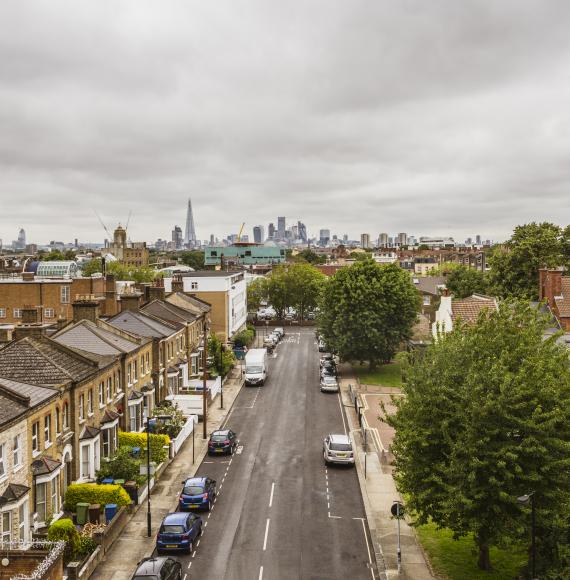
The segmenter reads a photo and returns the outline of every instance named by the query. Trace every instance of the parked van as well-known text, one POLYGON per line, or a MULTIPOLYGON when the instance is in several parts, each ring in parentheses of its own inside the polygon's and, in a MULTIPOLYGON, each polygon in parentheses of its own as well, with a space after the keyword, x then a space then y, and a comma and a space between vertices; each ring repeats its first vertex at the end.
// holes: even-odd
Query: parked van
POLYGON ((254 385, 258 386, 263 385, 267 377, 268 364, 267 363, 268 357, 266 349, 250 349, 245 356, 245 385, 254 385))

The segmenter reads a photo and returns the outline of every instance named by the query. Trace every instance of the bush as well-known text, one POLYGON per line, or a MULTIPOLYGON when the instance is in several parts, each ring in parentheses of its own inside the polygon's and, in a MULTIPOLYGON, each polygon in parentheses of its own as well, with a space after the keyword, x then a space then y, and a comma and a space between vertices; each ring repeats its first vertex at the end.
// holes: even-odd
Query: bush
POLYGON ((87 483, 88 484, 71 484, 67 489, 65 496, 65 509, 69 511, 75 511, 77 503, 99 504, 103 506, 107 504, 117 504, 117 506, 126 506, 130 505, 131 501, 130 497, 124 489, 119 485, 103 485, 87 483))
POLYGON ((233 338, 234 345, 237 347, 241 347, 245 346, 248 347, 252 344, 255 337, 255 333, 253 329, 249 328, 243 330, 236 334, 233 338))
POLYGON ((79 549, 81 541, 80 536, 71 519, 67 518, 62 518, 51 524, 48 530, 47 539, 50 541, 58 541, 62 540, 66 542, 66 552, 68 556, 75 552, 79 549))
POLYGON ((165 421, 160 420, 156 420, 155 433, 169 436, 172 439, 176 438, 182 429, 187 419, 179 408, 177 404, 173 405, 168 401, 155 407, 152 414, 154 417, 162 415, 170 415, 171 418, 165 421))
POLYGON ((82 559, 91 554, 97 548, 97 544, 93 538, 88 536, 80 536, 79 544, 77 549, 74 553, 74 558, 82 559))
MULTIPOLYGON (((170 439, 168 435, 156 434, 150 434, 150 449, 151 461, 155 462, 158 464, 162 463, 167 458, 167 450, 162 447, 170 445, 170 439)), ((146 457, 147 439, 147 433, 125 432, 120 431, 118 439, 120 447, 141 447, 141 456, 145 459, 146 457)))
POLYGON ((119 448, 114 456, 108 461, 102 461, 100 469, 96 473, 97 482, 100 483, 104 479, 110 477, 114 479, 122 479, 126 481, 136 481, 141 484, 140 467, 141 461, 131 456, 132 448, 124 446, 119 448))

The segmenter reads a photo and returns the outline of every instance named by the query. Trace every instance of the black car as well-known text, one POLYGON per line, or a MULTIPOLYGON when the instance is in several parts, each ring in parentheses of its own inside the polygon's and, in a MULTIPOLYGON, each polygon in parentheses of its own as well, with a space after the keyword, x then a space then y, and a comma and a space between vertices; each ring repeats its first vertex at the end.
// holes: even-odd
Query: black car
POLYGON ((322 367, 321 368, 321 376, 331 376, 335 377, 337 376, 337 372, 336 365, 332 362, 327 362, 329 363, 324 363, 322 367))
POLYGON ((182 568, 180 563, 174 559, 169 557, 156 557, 154 558, 145 558, 138 563, 136 571, 130 580, 182 580, 182 568))
POLYGON ((227 454, 232 454, 235 450, 237 446, 237 437, 236 433, 229 429, 224 430, 220 430, 212 432, 208 445, 208 455, 227 454))

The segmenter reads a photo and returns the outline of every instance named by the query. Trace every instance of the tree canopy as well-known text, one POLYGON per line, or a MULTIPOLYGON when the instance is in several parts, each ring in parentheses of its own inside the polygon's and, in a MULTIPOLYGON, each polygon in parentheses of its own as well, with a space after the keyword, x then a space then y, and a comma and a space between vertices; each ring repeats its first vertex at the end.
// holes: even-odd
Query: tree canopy
POLYGON ((198 271, 204 269, 205 260, 205 256, 204 251, 200 250, 192 250, 188 251, 183 251, 179 256, 182 263, 198 271))
POLYGON ((493 293, 502 297, 510 297, 533 300, 538 299, 539 290, 538 285, 540 268, 549 267, 570 266, 570 225, 563 229, 554 224, 546 222, 540 223, 533 222, 516 227, 510 239, 502 246, 495 246, 488 259, 491 269, 489 273, 489 280, 493 293))
MULTIPOLYGON (((106 262, 106 274, 113 274, 118 280, 130 280, 140 283, 147 282, 151 282, 162 275, 158 272, 150 267, 129 267, 118 262, 106 262)), ((88 262, 82 266, 82 275, 88 277, 96 273, 102 273, 102 262, 101 258, 97 258, 88 262)))
POLYGON ((446 285, 455 298, 466 298, 474 293, 485 294, 488 288, 487 278, 484 272, 463 266, 459 266, 451 271, 448 275, 446 281, 446 285))
POLYGON ((329 347, 344 359, 364 361, 368 361, 373 369, 379 362, 389 362, 402 342, 411 338, 413 325, 416 321, 420 305, 420 297, 408 273, 395 264, 385 265, 378 265, 371 259, 355 262, 352 266, 340 269, 330 280, 325 287, 320 305, 319 328, 329 347))
POLYGON ((292 256, 293 259, 297 261, 301 260, 307 262, 311 264, 322 264, 326 263, 326 255, 319 254, 308 248, 299 252, 296 256, 292 256))
POLYGON ((528 508, 517 503, 517 498, 533 491, 537 515, 537 534, 542 570, 560 563, 560 547, 568 540, 570 473, 570 366, 567 350, 556 342, 556 337, 544 338, 543 334, 547 321, 528 304, 504 302, 497 311, 483 311, 475 325, 458 327, 441 337, 422 354, 410 355, 404 370, 403 397, 395 401, 397 413, 385 420, 397 430, 392 447, 395 457, 395 477, 399 490, 408 497, 408 505, 419 523, 435 522, 438 526, 451 529, 458 538, 472 532, 479 550, 479 568, 490 569, 489 546, 529 538, 528 508))
POLYGON ((75 260, 76 256, 75 251, 70 249, 63 251, 55 249, 41 256, 41 261, 66 261, 75 260))

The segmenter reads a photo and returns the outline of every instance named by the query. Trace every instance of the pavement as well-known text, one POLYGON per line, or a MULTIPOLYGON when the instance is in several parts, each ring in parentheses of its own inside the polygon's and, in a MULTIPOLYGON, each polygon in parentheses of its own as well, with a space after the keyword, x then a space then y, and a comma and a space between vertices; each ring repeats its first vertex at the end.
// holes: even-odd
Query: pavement
POLYGON ((392 397, 402 396, 399 389, 379 386, 359 385, 350 365, 341 365, 341 388, 343 404, 347 410, 347 420, 358 449, 356 465, 372 538, 372 542, 382 579, 394 578, 416 580, 435 579, 415 532, 406 520, 400 520, 401 569, 398 571, 397 547, 398 543, 398 521, 392 517, 390 509, 394 501, 402 499, 396 488, 392 474, 390 446, 395 431, 380 420, 382 413, 380 402, 384 402, 387 412, 393 411, 392 397), (351 399, 350 390, 358 395, 364 405, 363 416, 363 426, 366 431, 366 453, 364 449, 363 432, 351 399))

